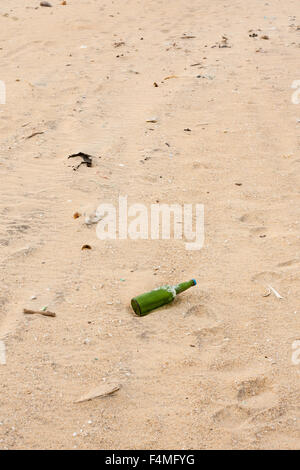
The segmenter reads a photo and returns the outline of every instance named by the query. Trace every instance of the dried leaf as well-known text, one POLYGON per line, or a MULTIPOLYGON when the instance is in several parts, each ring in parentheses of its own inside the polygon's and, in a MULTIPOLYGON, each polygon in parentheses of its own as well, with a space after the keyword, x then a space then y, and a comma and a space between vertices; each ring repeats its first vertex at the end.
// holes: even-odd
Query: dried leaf
POLYGON ((89 401, 96 398, 103 397, 110 395, 114 393, 120 389, 120 385, 118 384, 103 384, 93 389, 92 390, 75 401, 75 403, 81 403, 87 401, 89 401))

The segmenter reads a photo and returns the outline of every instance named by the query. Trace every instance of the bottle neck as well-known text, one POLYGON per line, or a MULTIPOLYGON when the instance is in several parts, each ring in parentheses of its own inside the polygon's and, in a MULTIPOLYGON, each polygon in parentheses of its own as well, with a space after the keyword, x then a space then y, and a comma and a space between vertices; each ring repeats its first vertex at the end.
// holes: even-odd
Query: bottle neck
POLYGON ((182 292, 195 285, 196 285, 196 282, 193 278, 192 280, 180 283, 178 285, 174 286, 175 288, 176 294, 178 294, 182 292))

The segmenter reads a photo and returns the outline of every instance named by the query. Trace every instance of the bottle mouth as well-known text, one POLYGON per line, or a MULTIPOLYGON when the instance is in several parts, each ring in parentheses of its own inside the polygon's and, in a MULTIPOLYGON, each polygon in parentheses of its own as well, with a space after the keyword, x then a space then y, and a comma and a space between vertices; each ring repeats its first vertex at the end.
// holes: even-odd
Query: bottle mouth
POLYGON ((194 285, 197 285, 197 281, 194 279, 192 279, 194 285))

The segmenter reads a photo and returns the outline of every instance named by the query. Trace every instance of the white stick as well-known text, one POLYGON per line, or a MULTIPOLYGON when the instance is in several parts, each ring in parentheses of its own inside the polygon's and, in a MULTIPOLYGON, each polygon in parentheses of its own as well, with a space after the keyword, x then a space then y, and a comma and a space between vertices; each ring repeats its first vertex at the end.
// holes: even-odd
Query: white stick
POLYGON ((277 298, 279 299, 283 299, 283 298, 272 286, 268 285, 268 286, 272 291, 277 298))

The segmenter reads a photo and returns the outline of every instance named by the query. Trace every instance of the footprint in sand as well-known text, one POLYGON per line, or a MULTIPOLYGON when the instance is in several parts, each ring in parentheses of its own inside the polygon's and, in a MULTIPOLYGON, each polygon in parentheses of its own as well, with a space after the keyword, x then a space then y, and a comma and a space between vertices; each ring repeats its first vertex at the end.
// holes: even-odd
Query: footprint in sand
POLYGON ((252 276, 251 280, 254 281, 256 281, 264 283, 270 283, 274 281, 278 281, 282 279, 282 274, 275 271, 263 271, 252 276))
POLYGON ((222 326, 217 325, 212 327, 202 328, 195 332, 194 333, 196 337, 196 341, 200 349, 204 348, 205 350, 212 348, 223 345, 225 340, 225 332, 222 326))
POLYGON ((253 212, 247 213, 238 218, 238 220, 248 225, 249 226, 263 226, 265 222, 265 212, 261 212, 255 211, 257 212, 253 212))
POLYGON ((229 428, 233 430, 242 426, 251 428, 251 422, 261 422, 272 419, 277 418, 285 413, 285 409, 278 402, 278 397, 272 390, 272 388, 268 380, 263 374, 259 376, 250 377, 233 384, 233 388, 236 394, 236 403, 231 404, 224 407, 212 415, 213 421, 218 425, 225 428, 229 428))
POLYGON ((250 397, 252 397, 258 395, 263 392, 267 389, 267 381, 265 377, 256 377, 254 378, 250 378, 241 382, 238 386, 238 388, 237 397, 238 401, 244 400, 250 397))
POLYGON ((231 429, 235 427, 239 427, 247 421, 251 415, 251 411, 241 406, 232 404, 234 405, 229 405, 221 409, 212 415, 212 420, 213 418, 214 423, 222 427, 231 429))
POLYGON ((188 308, 184 314, 185 317, 196 317, 204 319, 204 318, 217 321, 217 316, 216 314, 211 308, 204 304, 197 304, 190 307, 188 308))
POLYGON ((247 213, 238 218, 238 219, 244 226, 249 232, 251 236, 263 237, 266 235, 267 229, 266 225, 265 224, 265 213, 255 212, 251 212, 253 213, 247 213))

